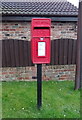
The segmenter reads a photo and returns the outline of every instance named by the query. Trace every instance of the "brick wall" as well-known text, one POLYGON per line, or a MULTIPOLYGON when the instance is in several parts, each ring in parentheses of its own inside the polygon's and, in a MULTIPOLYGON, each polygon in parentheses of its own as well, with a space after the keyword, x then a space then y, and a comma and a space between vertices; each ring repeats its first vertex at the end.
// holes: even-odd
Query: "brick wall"
POLYGON ((2 24, 2 32, 3 30, 2 35, 3 39, 17 39, 22 40, 20 39, 25 40, 29 40, 29 42, 31 38, 30 35, 31 37, 30 32, 30 25, 31 27, 30 22, 8 22, 10 23, 6 22, 2 24))
POLYGON ((77 23, 73 22, 63 22, 65 23, 57 22, 53 22, 51 27, 52 29, 52 39, 57 39, 66 38, 73 39, 77 39, 77 23))
MULTIPOLYGON (((61 65, 47 66, 43 65, 42 70, 42 79, 47 81, 50 80, 75 80, 75 72, 76 66, 74 65, 61 65)), ((21 80, 26 81, 30 81, 34 80, 32 81, 36 80, 37 73, 37 69, 36 65, 33 67, 16 67, 12 68, 14 67, 10 68, 11 67, 6 68, 2 68, 2 75, 0 75, 0 79, 3 81, 10 81, 14 80, 23 81, 21 80)))
MULTIPOLYGON (((20 39, 29 40, 29 42, 31 38, 30 35, 31 35, 30 32, 30 22, 8 22, 10 23, 6 22, 2 24, 2 29, 0 29, 0 30, 4 31, 2 33, 2 38, 5 39, 20 39)), ((65 23, 57 22, 52 22, 51 29, 51 38, 52 40, 55 39, 68 38, 73 39, 77 39, 77 23, 75 22, 63 22, 65 23)))
MULTIPOLYGON (((2 29, 0 29, 1 32, 2 30, 2 39, 13 39, 26 40, 30 41, 31 37, 30 36, 30 22, 4 22, 2 25, 2 29)), ((74 80, 75 78, 75 67, 77 66, 73 65, 63 65, 47 66, 43 65, 43 77, 42 75, 43 80, 74 80)), ((14 80, 27 80, 25 81, 31 80, 29 81, 33 80, 37 80, 35 79, 31 79, 35 77, 36 77, 36 65, 33 67, 16 67, 12 68, 8 67, 6 68, 2 68, 2 74, 0 74, 0 79, 4 81, 9 80, 9 81, 14 80)), ((73 22, 52 22, 51 29, 51 38, 52 40, 55 39, 67 38, 72 39, 70 38, 74 39, 77 39, 77 23, 73 22)))

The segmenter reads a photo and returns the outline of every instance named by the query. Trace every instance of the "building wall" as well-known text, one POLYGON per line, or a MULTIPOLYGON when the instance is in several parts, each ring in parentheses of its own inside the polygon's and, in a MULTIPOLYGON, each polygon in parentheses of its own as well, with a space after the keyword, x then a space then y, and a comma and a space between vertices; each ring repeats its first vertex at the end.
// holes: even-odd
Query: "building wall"
MULTIPOLYGON (((6 22, 2 24, 2 32, 3 30, 2 34, 2 38, 5 39, 18 39, 22 40, 21 39, 30 41, 31 39, 31 31, 30 33, 31 23, 29 22, 8 22, 10 23, 6 22)), ((68 38, 73 39, 77 39, 77 23, 75 22, 62 22, 64 23, 58 22, 52 22, 51 29, 51 38, 52 40, 55 39, 68 38)))
POLYGON ((77 23, 73 22, 62 22, 64 23, 58 22, 53 22, 51 27, 52 29, 51 28, 52 34, 52 39, 57 39, 66 38, 73 39, 77 39, 77 23))
MULTIPOLYGON (((76 66, 74 65, 59 65, 47 66, 43 65, 42 70, 42 80, 48 81, 49 80, 75 80, 75 74, 76 66)), ((32 81, 36 80, 37 74, 37 67, 36 65, 31 67, 30 66, 28 67, 11 67, 13 68, 9 67, 5 68, 5 67, 0 70, 2 70, 2 74, 0 74, 0 79, 3 81, 11 81, 13 80, 24 81, 22 80, 27 81, 32 81)))
MULTIPOLYGON (((31 23, 29 22, 4 22, 2 25, 2 29, 0 29, 1 32, 2 30, 2 39, 13 39, 30 41, 31 37, 30 29, 31 25, 31 23)), ((43 65, 43 74, 42 76, 43 80, 74 80, 75 78, 75 73, 76 65, 57 65, 49 66, 43 65)), ((28 66, 24 67, 7 67, 2 68, 2 75, 0 75, 0 79, 4 81, 9 80, 9 81, 14 80, 27 80, 25 81, 32 80, 37 80, 35 79, 37 75, 36 71, 37 69, 36 70, 36 65, 32 67, 28 66)), ((52 22, 51 29, 51 40, 55 39, 59 39, 63 38, 67 39, 67 38, 71 39, 75 39, 76 41, 77 37, 77 23, 75 22, 52 22)))

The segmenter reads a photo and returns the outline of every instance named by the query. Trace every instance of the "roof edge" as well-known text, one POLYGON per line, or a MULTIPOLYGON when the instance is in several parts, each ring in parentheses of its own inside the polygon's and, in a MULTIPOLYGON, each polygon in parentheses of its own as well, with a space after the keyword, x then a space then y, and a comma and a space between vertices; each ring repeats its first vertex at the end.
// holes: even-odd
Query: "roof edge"
POLYGON ((45 16, 41 15, 43 16, 29 16, 31 17, 27 16, 2 16, 2 22, 6 21, 11 22, 16 22, 14 21, 23 22, 30 22, 32 18, 51 18, 52 21, 56 21, 67 22, 65 21, 69 22, 67 21, 73 22, 77 22, 78 20, 78 16, 45 16))

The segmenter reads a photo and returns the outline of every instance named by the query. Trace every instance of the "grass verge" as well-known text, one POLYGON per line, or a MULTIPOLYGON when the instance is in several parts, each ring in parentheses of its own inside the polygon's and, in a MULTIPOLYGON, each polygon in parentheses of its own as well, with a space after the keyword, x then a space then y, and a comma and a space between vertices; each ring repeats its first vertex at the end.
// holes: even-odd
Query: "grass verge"
POLYGON ((37 83, 35 82, 18 82, 14 81, 12 82, 3 82, 2 85, 2 114, 3 118, 80 118, 80 91, 74 90, 74 82, 72 81, 61 81, 63 82, 57 81, 43 81, 43 85, 42 96, 43 96, 42 101, 42 106, 41 110, 37 110, 36 104, 37 102, 37 91, 37 83))

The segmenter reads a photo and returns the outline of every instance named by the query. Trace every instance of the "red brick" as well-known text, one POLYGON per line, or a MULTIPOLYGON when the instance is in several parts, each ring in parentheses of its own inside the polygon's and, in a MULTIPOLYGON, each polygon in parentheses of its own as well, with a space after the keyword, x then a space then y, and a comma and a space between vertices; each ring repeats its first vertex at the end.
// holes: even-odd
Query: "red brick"
POLYGON ((0 76, 2 76, 2 72, 0 72, 0 76))
POLYGON ((24 78, 23 77, 19 77, 16 79, 20 80, 24 78))
POLYGON ((66 77, 62 77, 62 79, 60 76, 59 80, 67 80, 67 78, 66 77))
POLYGON ((8 72, 2 72, 2 75, 8 74, 8 72))
POLYGON ((66 70, 69 71, 74 71, 74 69, 68 69, 70 70, 66 70))
POLYGON ((67 70, 63 70, 66 71, 76 71, 73 69, 65 69, 67 70))
POLYGON ((9 74, 15 74, 17 72, 9 72, 9 74))
POLYGON ((29 79, 29 77, 25 77, 24 79, 29 79))
POLYGON ((60 72, 60 70, 55 70, 55 72, 60 72))
POLYGON ((26 28, 22 26, 20 27, 18 28, 26 28))
POLYGON ((9 31, 9 29, 2 29, 2 31, 9 31))
POLYGON ((61 77, 66 77, 66 78, 70 76, 68 75, 61 75, 61 77))
POLYGON ((9 29, 9 31, 15 31, 15 29, 9 29))
POLYGON ((18 77, 18 80, 21 80, 24 79, 22 80, 29 79, 29 77, 18 77))
POLYGON ((69 71, 65 69, 64 71, 69 71))

